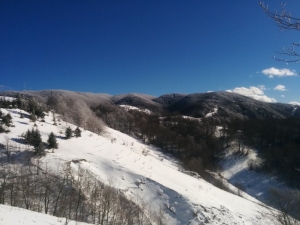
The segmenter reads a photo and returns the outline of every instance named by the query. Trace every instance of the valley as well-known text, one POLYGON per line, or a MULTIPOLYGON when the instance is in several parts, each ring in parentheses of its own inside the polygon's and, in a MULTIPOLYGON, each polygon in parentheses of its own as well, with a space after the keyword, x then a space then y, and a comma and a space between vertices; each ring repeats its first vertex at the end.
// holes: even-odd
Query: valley
MULTIPOLYGON (((51 111, 45 113, 43 119, 31 120, 30 113, 16 108, 7 109, 1 108, 2 115, 10 114, 12 118, 8 133, 1 133, 0 141, 3 145, 2 154, 2 165, 8 165, 14 163, 13 159, 20 160, 21 152, 31 152, 32 157, 30 163, 35 166, 44 173, 54 174, 56 176, 62 176, 67 167, 73 172, 76 180, 76 173, 82 172, 104 184, 117 190, 117 192, 143 209, 151 224, 241 224, 279 224, 270 212, 275 210, 261 202, 267 200, 255 193, 258 189, 250 183, 244 183, 246 188, 240 188, 237 193, 232 193, 219 189, 202 177, 188 170, 194 168, 182 164, 177 158, 179 153, 169 152, 151 144, 150 140, 144 139, 144 141, 136 136, 138 133, 122 133, 105 125, 96 133, 81 127, 81 137, 65 138, 65 131, 69 126, 73 131, 77 128, 76 124, 64 121, 62 116, 51 111), (34 156, 34 149, 23 140, 23 134, 30 129, 38 129, 43 143, 47 142, 48 135, 53 132, 57 138, 58 149, 45 149, 45 154, 41 156, 34 156), (6 148, 20 150, 11 152, 10 161, 6 160, 6 148), (159 216, 161 221, 156 221, 159 216)), ((233 184, 245 182, 245 179, 238 178, 238 174, 247 168, 248 163, 224 158, 222 176, 233 184), (242 164, 240 171, 235 168, 242 164)), ((151 116, 148 111, 142 110, 132 104, 123 109, 140 113, 151 116)), ((211 108, 204 118, 212 118, 219 112, 218 108, 211 108)), ((202 121, 186 118, 186 120, 198 123, 202 121)), ((222 131, 218 130, 217 138, 222 136, 222 131)), ((83 183, 83 192, 88 191, 83 183)), ((257 177, 252 174, 249 181, 257 177)), ((92 222, 87 218, 83 222, 92 222)), ((176 120, 170 124, 177 124, 176 120)), ((227 158, 232 156, 228 152, 227 158)), ((261 190, 264 194, 267 189, 261 190)), ((4 200, 5 205, 9 203, 4 200)), ((246 176, 241 174, 242 178, 246 176)))

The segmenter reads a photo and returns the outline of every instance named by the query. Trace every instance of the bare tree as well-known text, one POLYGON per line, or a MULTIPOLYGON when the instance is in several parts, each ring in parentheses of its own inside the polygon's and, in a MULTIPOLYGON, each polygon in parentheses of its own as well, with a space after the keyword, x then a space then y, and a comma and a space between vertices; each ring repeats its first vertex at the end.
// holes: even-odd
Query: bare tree
MULTIPOLYGON (((273 11, 269 10, 268 6, 264 2, 260 2, 260 5, 264 11, 270 18, 274 20, 281 29, 286 30, 291 30, 300 31, 300 18, 294 17, 291 13, 291 12, 286 9, 286 4, 281 4, 281 9, 278 11, 273 11)), ((300 46, 300 42, 292 42, 291 47, 285 48, 283 48, 281 52, 277 52, 277 54, 286 56, 284 58, 280 57, 278 58, 274 57, 276 60, 286 62, 299 62, 300 60, 300 54, 297 50, 300 46)))
MULTIPOLYGON (((46 165, 41 173, 32 173, 36 168, 30 169, 30 165, 14 163, 12 167, 11 164, 7 163, 0 167, 0 204, 9 204, 13 206, 22 207, 27 209, 65 218, 65 224, 68 224, 70 220, 75 220, 85 222, 91 222, 95 224, 112 225, 124 225, 139 224, 137 225, 163 224, 164 216, 163 211, 158 211, 150 207, 142 201, 135 202, 129 199, 119 190, 112 186, 112 180, 106 185, 97 179, 95 175, 77 165, 72 167, 70 162, 63 168, 61 176, 53 174, 46 165)), ((38 167, 34 163, 31 167, 38 167)))
POLYGON ((273 209, 269 209, 270 215, 271 217, 276 219, 279 223, 279 224, 286 225, 300 225, 300 223, 298 219, 300 218, 300 192, 297 190, 286 189, 284 190, 276 189, 272 188, 274 189, 270 189, 269 195, 270 199, 272 205, 280 211, 276 211, 273 209))
POLYGON ((9 163, 10 159, 11 151, 10 150, 11 146, 10 142, 10 138, 7 136, 5 136, 5 146, 6 152, 5 152, 7 156, 7 160, 9 163))

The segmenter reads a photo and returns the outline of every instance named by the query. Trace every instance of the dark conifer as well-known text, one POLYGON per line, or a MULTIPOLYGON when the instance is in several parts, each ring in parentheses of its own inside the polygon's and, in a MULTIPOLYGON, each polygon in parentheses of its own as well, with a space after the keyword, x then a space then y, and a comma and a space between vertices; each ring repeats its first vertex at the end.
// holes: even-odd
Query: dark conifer
POLYGON ((35 147, 36 149, 40 144, 41 142, 42 144, 42 141, 40 133, 38 129, 35 129, 34 131, 33 127, 31 131, 29 130, 28 129, 24 136, 24 137, 27 143, 35 147))
POLYGON ((9 126, 11 124, 12 120, 12 118, 10 114, 8 112, 8 114, 2 117, 2 122, 7 126, 9 126))
POLYGON ((28 144, 31 144, 32 134, 30 130, 28 129, 25 134, 23 134, 24 139, 25 139, 28 144))
POLYGON ((66 127, 65 134, 66 139, 70 139, 72 136, 72 130, 69 126, 67 129, 66 127))
POLYGON ((79 127, 77 127, 74 132, 75 136, 77 137, 81 137, 81 129, 80 131, 79 127))
POLYGON ((43 142, 40 142, 38 146, 35 147, 35 154, 39 156, 44 155, 45 154, 44 149, 45 151, 45 147, 43 142))
POLYGON ((34 130, 33 131, 33 138, 32 142, 33 141, 32 145, 35 147, 39 147, 40 143, 42 143, 42 141, 40 133, 38 129, 34 130))
POLYGON ((48 141, 48 147, 53 149, 57 149, 58 148, 58 144, 55 136, 53 132, 52 131, 49 135, 48 139, 47 143, 48 141))

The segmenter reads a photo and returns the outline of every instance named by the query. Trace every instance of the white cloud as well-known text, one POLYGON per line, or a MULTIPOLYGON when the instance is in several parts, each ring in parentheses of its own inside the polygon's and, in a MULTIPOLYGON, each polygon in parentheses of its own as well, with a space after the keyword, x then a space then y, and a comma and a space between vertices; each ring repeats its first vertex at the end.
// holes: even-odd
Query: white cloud
POLYGON ((286 69, 286 68, 281 69, 277 69, 277 68, 272 67, 267 69, 262 70, 262 72, 263 74, 268 76, 269 78, 273 78, 275 76, 279 77, 292 76, 296 76, 297 74, 295 70, 286 69))
POLYGON ((264 86, 266 85, 258 85, 258 88, 263 91, 263 90, 267 90, 268 89, 264 86))
POLYGON ((265 86, 263 85, 261 85, 258 87, 250 86, 249 88, 241 87, 237 87, 232 90, 227 90, 227 92, 231 92, 243 95, 260 101, 267 102, 276 102, 276 100, 265 95, 262 89, 261 90, 262 86, 265 88, 265 86))
POLYGON ((286 95, 281 95, 282 98, 286 97, 284 96, 286 95))
POLYGON ((287 91, 287 90, 284 85, 277 85, 274 89, 274 90, 281 91, 287 91))
POLYGON ((211 93, 215 91, 208 90, 210 91, 207 91, 207 93, 211 93))
POLYGON ((288 103, 290 104, 300 106, 300 102, 298 102, 293 101, 293 102, 288 103))

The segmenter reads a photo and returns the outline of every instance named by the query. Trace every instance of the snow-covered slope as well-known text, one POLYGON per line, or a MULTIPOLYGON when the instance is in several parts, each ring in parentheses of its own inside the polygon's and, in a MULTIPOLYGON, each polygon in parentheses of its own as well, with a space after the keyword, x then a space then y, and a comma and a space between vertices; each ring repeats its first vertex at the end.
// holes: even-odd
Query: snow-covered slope
POLYGON ((263 202, 268 202, 268 196, 267 194, 270 188, 279 188, 283 189, 287 187, 285 183, 280 181, 273 175, 261 172, 260 173, 249 169, 249 164, 259 164, 261 161, 260 157, 257 154, 257 150, 251 148, 247 149, 247 154, 243 155, 238 153, 238 147, 234 145, 227 149, 223 158, 219 163, 222 168, 221 175, 229 182, 234 185, 238 186, 250 195, 263 202))
MULTIPOLYGON (((48 215, 41 213, 39 213, 24 209, 20 208, 2 205, 0 205, 0 224, 3 225, 62 225, 66 224, 66 219, 64 218, 60 218, 48 215)), ((67 224, 70 225, 88 225, 87 223, 72 221, 67 220, 67 224)))
MULTIPOLYGON (((256 199, 247 200, 232 194, 220 190, 204 180, 185 174, 175 160, 171 157, 164 155, 160 150, 153 146, 148 146, 129 136, 114 130, 107 128, 102 135, 97 135, 88 131, 82 132, 82 137, 69 139, 67 140, 63 138, 65 128, 69 126, 73 129, 77 127, 62 121, 56 126, 53 125, 52 119, 52 115, 47 115, 44 122, 36 122, 38 128, 42 136, 43 141, 46 142, 50 132, 54 132, 57 137, 59 148, 52 152, 51 150, 46 156, 41 159, 43 165, 46 166, 54 172, 57 172, 68 162, 75 167, 79 165, 95 174, 95 176, 103 182, 111 184, 119 189, 129 198, 133 200, 141 199, 156 210, 163 209, 165 213, 167 224, 209 224, 219 225, 224 224, 252 224, 256 225, 263 224, 276 224, 263 215, 267 214, 267 209, 256 199)), ((1 110, 5 113, 10 112, 13 118, 13 124, 16 126, 10 128, 11 132, 7 134, 0 134, 0 142, 4 143, 6 135, 10 137, 12 141, 19 139, 21 134, 32 128, 33 124, 28 118, 20 118, 19 109, 1 110)), ((0 213, 0 220, 6 216, 0 213)))
POLYGON ((146 109, 141 109, 137 107, 128 105, 119 105, 120 107, 125 109, 127 111, 131 110, 135 110, 146 113, 147 114, 152 114, 152 112, 150 110, 146 109))

